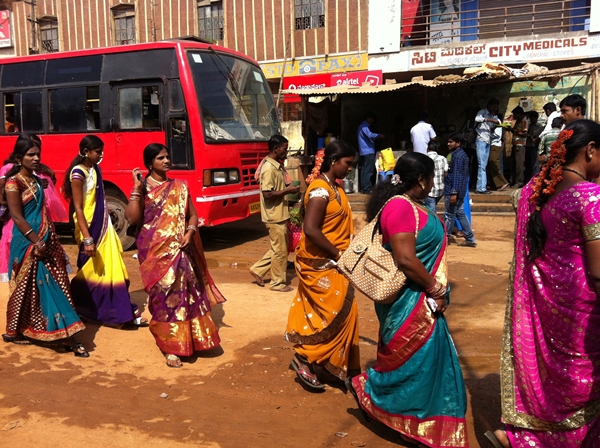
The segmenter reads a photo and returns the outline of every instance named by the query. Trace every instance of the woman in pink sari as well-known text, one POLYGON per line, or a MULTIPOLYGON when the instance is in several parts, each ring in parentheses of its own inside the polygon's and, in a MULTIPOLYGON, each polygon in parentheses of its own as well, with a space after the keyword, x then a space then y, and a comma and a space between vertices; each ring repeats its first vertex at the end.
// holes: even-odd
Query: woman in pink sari
POLYGON ((211 317, 212 306, 225 300, 208 272, 207 266, 198 232, 199 220, 185 181, 167 178, 167 174, 170 169, 170 158, 167 148, 161 144, 154 143, 145 147, 143 155, 148 174, 143 181, 139 168, 133 171, 134 185, 126 212, 126 216, 129 222, 140 227, 137 243, 141 275, 145 290, 149 295, 149 309, 152 314, 150 329, 158 346, 165 355, 167 366, 175 368, 182 367, 180 356, 191 356, 194 352, 212 349, 221 343, 217 328, 211 317))
POLYGON ((600 176, 600 125, 590 120, 578 120, 566 126, 552 146, 551 155, 539 175, 523 188, 518 207, 515 254, 508 297, 501 362, 502 416, 506 429, 485 433, 494 447, 592 448, 600 446, 600 186, 590 181, 600 176))

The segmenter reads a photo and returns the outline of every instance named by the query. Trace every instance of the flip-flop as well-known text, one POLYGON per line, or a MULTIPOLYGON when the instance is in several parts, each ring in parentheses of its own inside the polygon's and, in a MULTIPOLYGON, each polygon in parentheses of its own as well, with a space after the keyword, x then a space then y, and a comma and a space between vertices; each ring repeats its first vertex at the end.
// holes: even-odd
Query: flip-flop
POLYGON ((325 386, 319 382, 315 374, 309 371, 306 371, 298 362, 294 357, 291 362, 290 367, 296 372, 297 376, 305 388, 310 391, 323 391, 325 388, 325 386))
POLYGON ((352 379, 349 377, 345 379, 344 383, 347 389, 353 397, 355 400, 359 410, 366 421, 369 422, 371 421, 371 418, 369 414, 364 410, 360 404, 360 402, 356 391, 352 383, 352 379))
POLYGON ((271 288, 270 290, 272 291, 279 292, 290 292, 294 291, 294 287, 293 289, 292 287, 287 285, 282 288, 278 289, 271 288))
POLYGON ((487 431, 484 435, 494 448, 506 448, 508 447, 504 446, 492 431, 487 431))
POLYGON ((64 347, 67 352, 71 352, 75 354, 73 355, 76 357, 86 358, 90 357, 89 353, 87 351, 81 343, 77 343, 75 344, 70 346, 66 345, 64 347))
POLYGON ((254 284, 255 282, 259 287, 263 287, 265 286, 263 281, 262 278, 252 271, 250 269, 249 273, 255 278, 254 284))
POLYGON ((2 338, 5 343, 13 343, 19 345, 31 345, 31 342, 27 339, 21 336, 11 336, 7 334, 2 334, 2 338))
POLYGON ((180 368, 182 367, 182 363, 180 358, 176 355, 172 354, 168 354, 164 357, 166 358, 166 363, 169 368, 180 368), (169 362, 175 362, 175 364, 169 364, 169 362))

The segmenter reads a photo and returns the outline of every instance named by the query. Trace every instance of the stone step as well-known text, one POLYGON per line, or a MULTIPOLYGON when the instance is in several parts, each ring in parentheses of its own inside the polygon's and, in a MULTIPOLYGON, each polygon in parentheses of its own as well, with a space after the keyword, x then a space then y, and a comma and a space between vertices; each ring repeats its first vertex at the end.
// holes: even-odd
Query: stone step
MULTIPOLYGON (((493 192, 492 194, 482 195, 471 193, 470 196, 472 202, 471 211, 474 214, 505 214, 514 215, 513 208, 510 199, 510 190, 509 193, 503 192, 493 192)), ((354 193, 347 195, 354 213, 362 213, 366 211, 366 203, 369 197, 368 195, 354 193)), ((443 200, 438 203, 437 210, 438 213, 443 213, 445 206, 443 200)))

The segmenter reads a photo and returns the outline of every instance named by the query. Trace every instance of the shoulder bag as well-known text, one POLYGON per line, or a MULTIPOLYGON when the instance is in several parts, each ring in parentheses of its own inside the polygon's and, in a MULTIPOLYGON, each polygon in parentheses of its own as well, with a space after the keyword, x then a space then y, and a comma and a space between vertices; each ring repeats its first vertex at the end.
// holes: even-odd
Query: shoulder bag
POLYGON ((415 240, 418 236, 419 216, 415 203, 403 196, 394 196, 386 202, 374 219, 361 230, 354 238, 347 249, 337 262, 337 267, 340 272, 347 277, 354 287, 375 302, 385 304, 393 302, 406 282, 406 276, 398 267, 393 257, 392 252, 383 247, 381 238, 379 220, 382 211, 391 200, 401 198, 408 201, 412 206, 416 221, 415 240))

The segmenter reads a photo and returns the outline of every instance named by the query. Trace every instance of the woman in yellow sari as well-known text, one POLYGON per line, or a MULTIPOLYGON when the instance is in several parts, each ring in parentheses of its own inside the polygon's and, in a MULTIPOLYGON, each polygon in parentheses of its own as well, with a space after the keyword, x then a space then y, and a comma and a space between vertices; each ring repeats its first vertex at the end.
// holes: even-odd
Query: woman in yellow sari
POLYGON ((129 278, 122 256, 122 246, 110 219, 106 205, 101 172, 98 165, 103 156, 104 143, 98 136, 88 135, 81 140, 78 156, 74 159, 67 173, 64 188, 65 196, 72 201, 74 207, 75 237, 79 246, 79 252, 77 262, 78 272, 71 282, 71 289, 77 312, 80 316, 115 327, 128 323, 147 326, 147 320, 142 318, 137 305, 131 303, 129 292, 129 278))
POLYGON ((305 215, 302 235, 296 254, 296 272, 299 279, 299 286, 290 308, 285 339, 296 344, 295 351, 291 364, 303 386, 310 391, 322 391, 324 387, 320 380, 337 379, 343 381, 348 375, 352 376, 360 372, 360 361, 358 341, 358 313, 353 289, 349 282, 336 268, 336 261, 349 245, 353 229, 352 215, 349 202, 343 190, 336 181, 344 178, 351 171, 355 156, 355 150, 341 140, 329 144, 322 155, 317 154, 317 163, 312 175, 307 180, 310 184, 304 196, 305 215))

